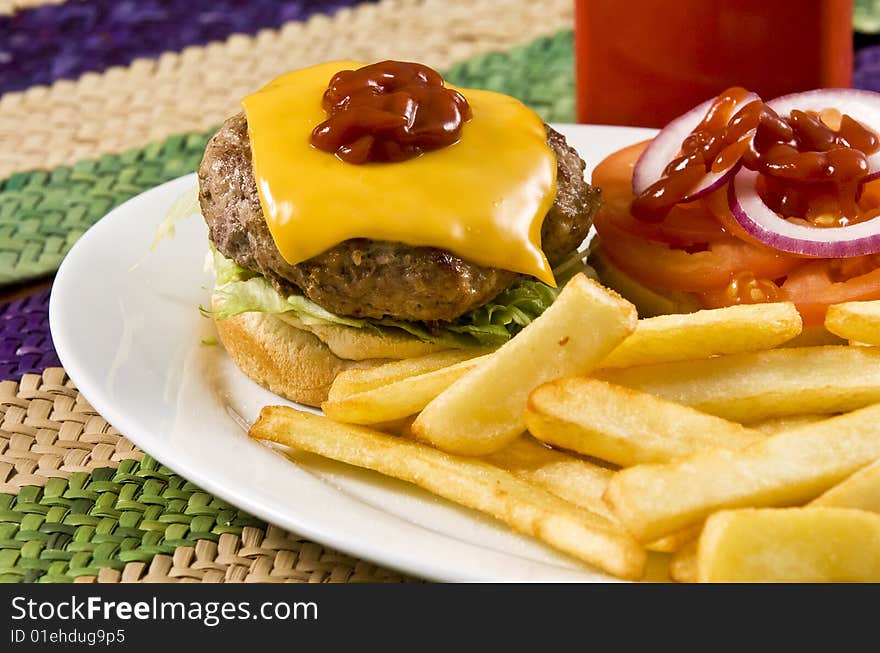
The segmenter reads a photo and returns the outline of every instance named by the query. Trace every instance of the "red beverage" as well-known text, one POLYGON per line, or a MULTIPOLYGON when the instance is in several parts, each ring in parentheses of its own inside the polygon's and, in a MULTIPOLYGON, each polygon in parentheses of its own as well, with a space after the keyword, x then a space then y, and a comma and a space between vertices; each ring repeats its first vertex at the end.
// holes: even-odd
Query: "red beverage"
POLYGON ((783 94, 821 87, 849 87, 852 79, 852 0, 576 0, 577 121, 587 123, 662 127, 672 119, 731 86, 744 86, 768 100, 783 94))

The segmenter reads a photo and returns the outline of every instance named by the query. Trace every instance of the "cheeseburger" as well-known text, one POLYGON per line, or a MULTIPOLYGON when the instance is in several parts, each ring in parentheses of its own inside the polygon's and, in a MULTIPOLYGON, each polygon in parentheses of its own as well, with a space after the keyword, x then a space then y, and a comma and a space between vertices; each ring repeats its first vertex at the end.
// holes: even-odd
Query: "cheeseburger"
POLYGON ((452 348, 490 348, 503 344, 548 307, 566 278, 584 266, 579 248, 586 238, 600 197, 583 179, 584 163, 560 135, 517 100, 494 92, 451 88, 434 70, 420 64, 386 61, 378 63, 332 62, 285 74, 243 100, 243 112, 229 118, 208 143, 199 171, 199 202, 208 227, 217 279, 210 310, 222 342, 240 369, 256 382, 291 400, 318 406, 338 372, 452 348))

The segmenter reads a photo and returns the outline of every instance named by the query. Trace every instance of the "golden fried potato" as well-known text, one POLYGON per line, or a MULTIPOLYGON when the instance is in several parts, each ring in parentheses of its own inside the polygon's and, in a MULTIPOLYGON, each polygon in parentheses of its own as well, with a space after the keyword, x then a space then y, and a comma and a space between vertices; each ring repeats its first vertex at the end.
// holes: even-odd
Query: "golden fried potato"
POLYGON ((621 368, 675 361, 703 359, 716 355, 766 350, 779 345, 799 335, 802 329, 802 320, 793 303, 784 302, 733 306, 725 308, 698 311, 693 313, 664 315, 640 320, 634 333, 625 340, 600 364, 600 368, 621 368))
POLYGON ((829 307, 825 319, 825 329, 845 339, 856 341, 861 344, 880 345, 880 300, 873 301, 857 301, 838 304, 829 307))
MULTIPOLYGON (((584 507, 617 523, 617 519, 610 506, 601 499, 614 472, 610 469, 584 458, 548 447, 528 436, 523 435, 497 453, 490 454, 483 459, 523 480, 542 488, 576 505, 584 507)), ((646 545, 647 551, 664 552, 673 552, 699 535, 702 524, 672 534, 646 545)))
POLYGON ((821 421, 829 418, 828 414, 809 414, 805 415, 790 415, 765 419, 757 422, 752 422, 745 425, 749 428, 768 434, 773 434, 821 421))
POLYGON ((666 464, 640 465, 621 470, 610 481, 605 497, 622 523, 642 542, 651 541, 696 523, 718 510, 730 508, 795 505, 811 500, 864 466, 880 458, 880 404, 771 436, 744 449, 733 451, 718 449, 702 452, 666 464))
POLYGON ((702 529, 702 523, 690 526, 646 544, 646 548, 648 551, 664 553, 674 553, 679 551, 696 540, 702 529))
POLYGON ((373 424, 401 419, 417 413, 439 394, 459 378, 485 360, 489 355, 468 359, 457 363, 350 394, 337 391, 333 397, 322 403, 321 408, 326 415, 338 421, 362 424, 373 424))
POLYGON ((748 509, 723 511, 710 516, 699 539, 697 550, 697 579, 701 582, 880 582, 880 515, 860 510, 841 508, 808 507, 776 509, 748 509))
POLYGON ((693 583, 697 582, 697 554, 698 538, 694 538, 675 552, 670 561, 669 566, 669 575, 674 581, 682 583, 693 583))
POLYGON ((566 501, 482 460, 451 455, 414 441, 384 434, 366 427, 337 423, 325 417, 287 407, 266 406, 249 432, 252 438, 266 440, 301 449, 335 460, 376 471, 414 484, 447 499, 495 517, 519 532, 533 536, 562 551, 622 578, 637 579, 644 573, 646 553, 621 526, 600 515, 566 501))
POLYGON ((572 503, 586 508, 616 521, 610 507, 601 499, 614 472, 608 468, 577 456, 550 448, 526 435, 522 435, 499 451, 484 457, 485 461, 508 472, 521 479, 544 489, 572 503))
POLYGON ((776 417, 814 413, 839 413, 863 407, 880 401, 880 348, 828 346, 822 347, 787 348, 751 353, 722 356, 704 360, 659 364, 626 369, 602 370, 593 373, 597 378, 659 396, 729 420, 745 423, 776 417))
POLYGON ((608 461, 624 467, 649 462, 666 462, 674 458, 717 447, 738 449, 763 439, 764 435, 735 423, 641 392, 588 377, 569 377, 541 385, 530 394, 525 414, 526 427, 535 437, 550 444, 608 461))
POLYGON ((845 480, 834 486, 812 501, 809 505, 814 506, 852 508, 880 513, 880 459, 856 472, 845 480))
POLYGON ((636 328, 637 314, 632 305, 580 273, 571 279, 551 306, 514 338, 502 346, 485 361, 459 379, 427 405, 414 422, 412 430, 420 440, 429 442, 443 450, 466 455, 484 455, 501 449, 525 430, 523 415, 528 394, 540 384, 561 377, 588 372, 636 328))
POLYGON ((422 356, 393 361, 374 367, 343 370, 335 379, 331 386, 328 399, 332 401, 355 395, 410 378, 423 375, 488 354, 491 350, 483 349, 468 349, 464 350, 448 350, 422 356))

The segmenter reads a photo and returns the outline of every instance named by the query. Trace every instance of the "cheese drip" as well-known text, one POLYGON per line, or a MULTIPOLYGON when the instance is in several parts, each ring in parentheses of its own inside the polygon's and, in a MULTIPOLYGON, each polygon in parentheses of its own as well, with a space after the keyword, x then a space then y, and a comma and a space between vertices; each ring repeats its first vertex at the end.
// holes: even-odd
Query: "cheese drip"
POLYGON ((254 173, 263 212, 274 240, 283 258, 292 266, 320 254, 349 238, 365 238, 441 248, 473 263, 527 274, 555 286, 552 270, 541 248, 541 225, 556 195, 556 157, 546 142, 546 132, 539 116, 512 97, 487 91, 460 89, 474 112, 457 143, 403 162, 353 165, 313 147, 308 140, 313 129, 326 118, 320 101, 331 77, 340 70, 363 67, 360 63, 339 60, 284 74, 243 100, 251 143, 254 173))

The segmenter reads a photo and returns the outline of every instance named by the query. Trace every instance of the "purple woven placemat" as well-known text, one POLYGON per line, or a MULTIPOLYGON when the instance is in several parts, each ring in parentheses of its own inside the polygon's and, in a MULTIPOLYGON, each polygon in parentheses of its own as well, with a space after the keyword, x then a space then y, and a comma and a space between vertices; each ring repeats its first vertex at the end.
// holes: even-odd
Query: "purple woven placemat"
POLYGON ((290 21, 303 21, 315 14, 332 14, 340 8, 374 0, 68 0, 60 4, 51 4, 23 10, 8 16, 0 16, 0 93, 24 89, 37 84, 49 84, 60 79, 74 79, 87 71, 102 71, 111 66, 129 64, 136 58, 157 56, 164 52, 179 51, 188 46, 223 40, 235 33, 254 34, 265 28, 276 28, 290 21))
POLYGON ((854 55, 853 78, 853 87, 856 88, 876 91, 880 91, 880 45, 875 45, 857 50, 854 55))
POLYGON ((9 380, 17 380, 25 373, 41 373, 46 367, 60 366, 60 362, 54 348, 49 329, 48 315, 49 289, 15 301, 0 305, 0 381, 9 380))

